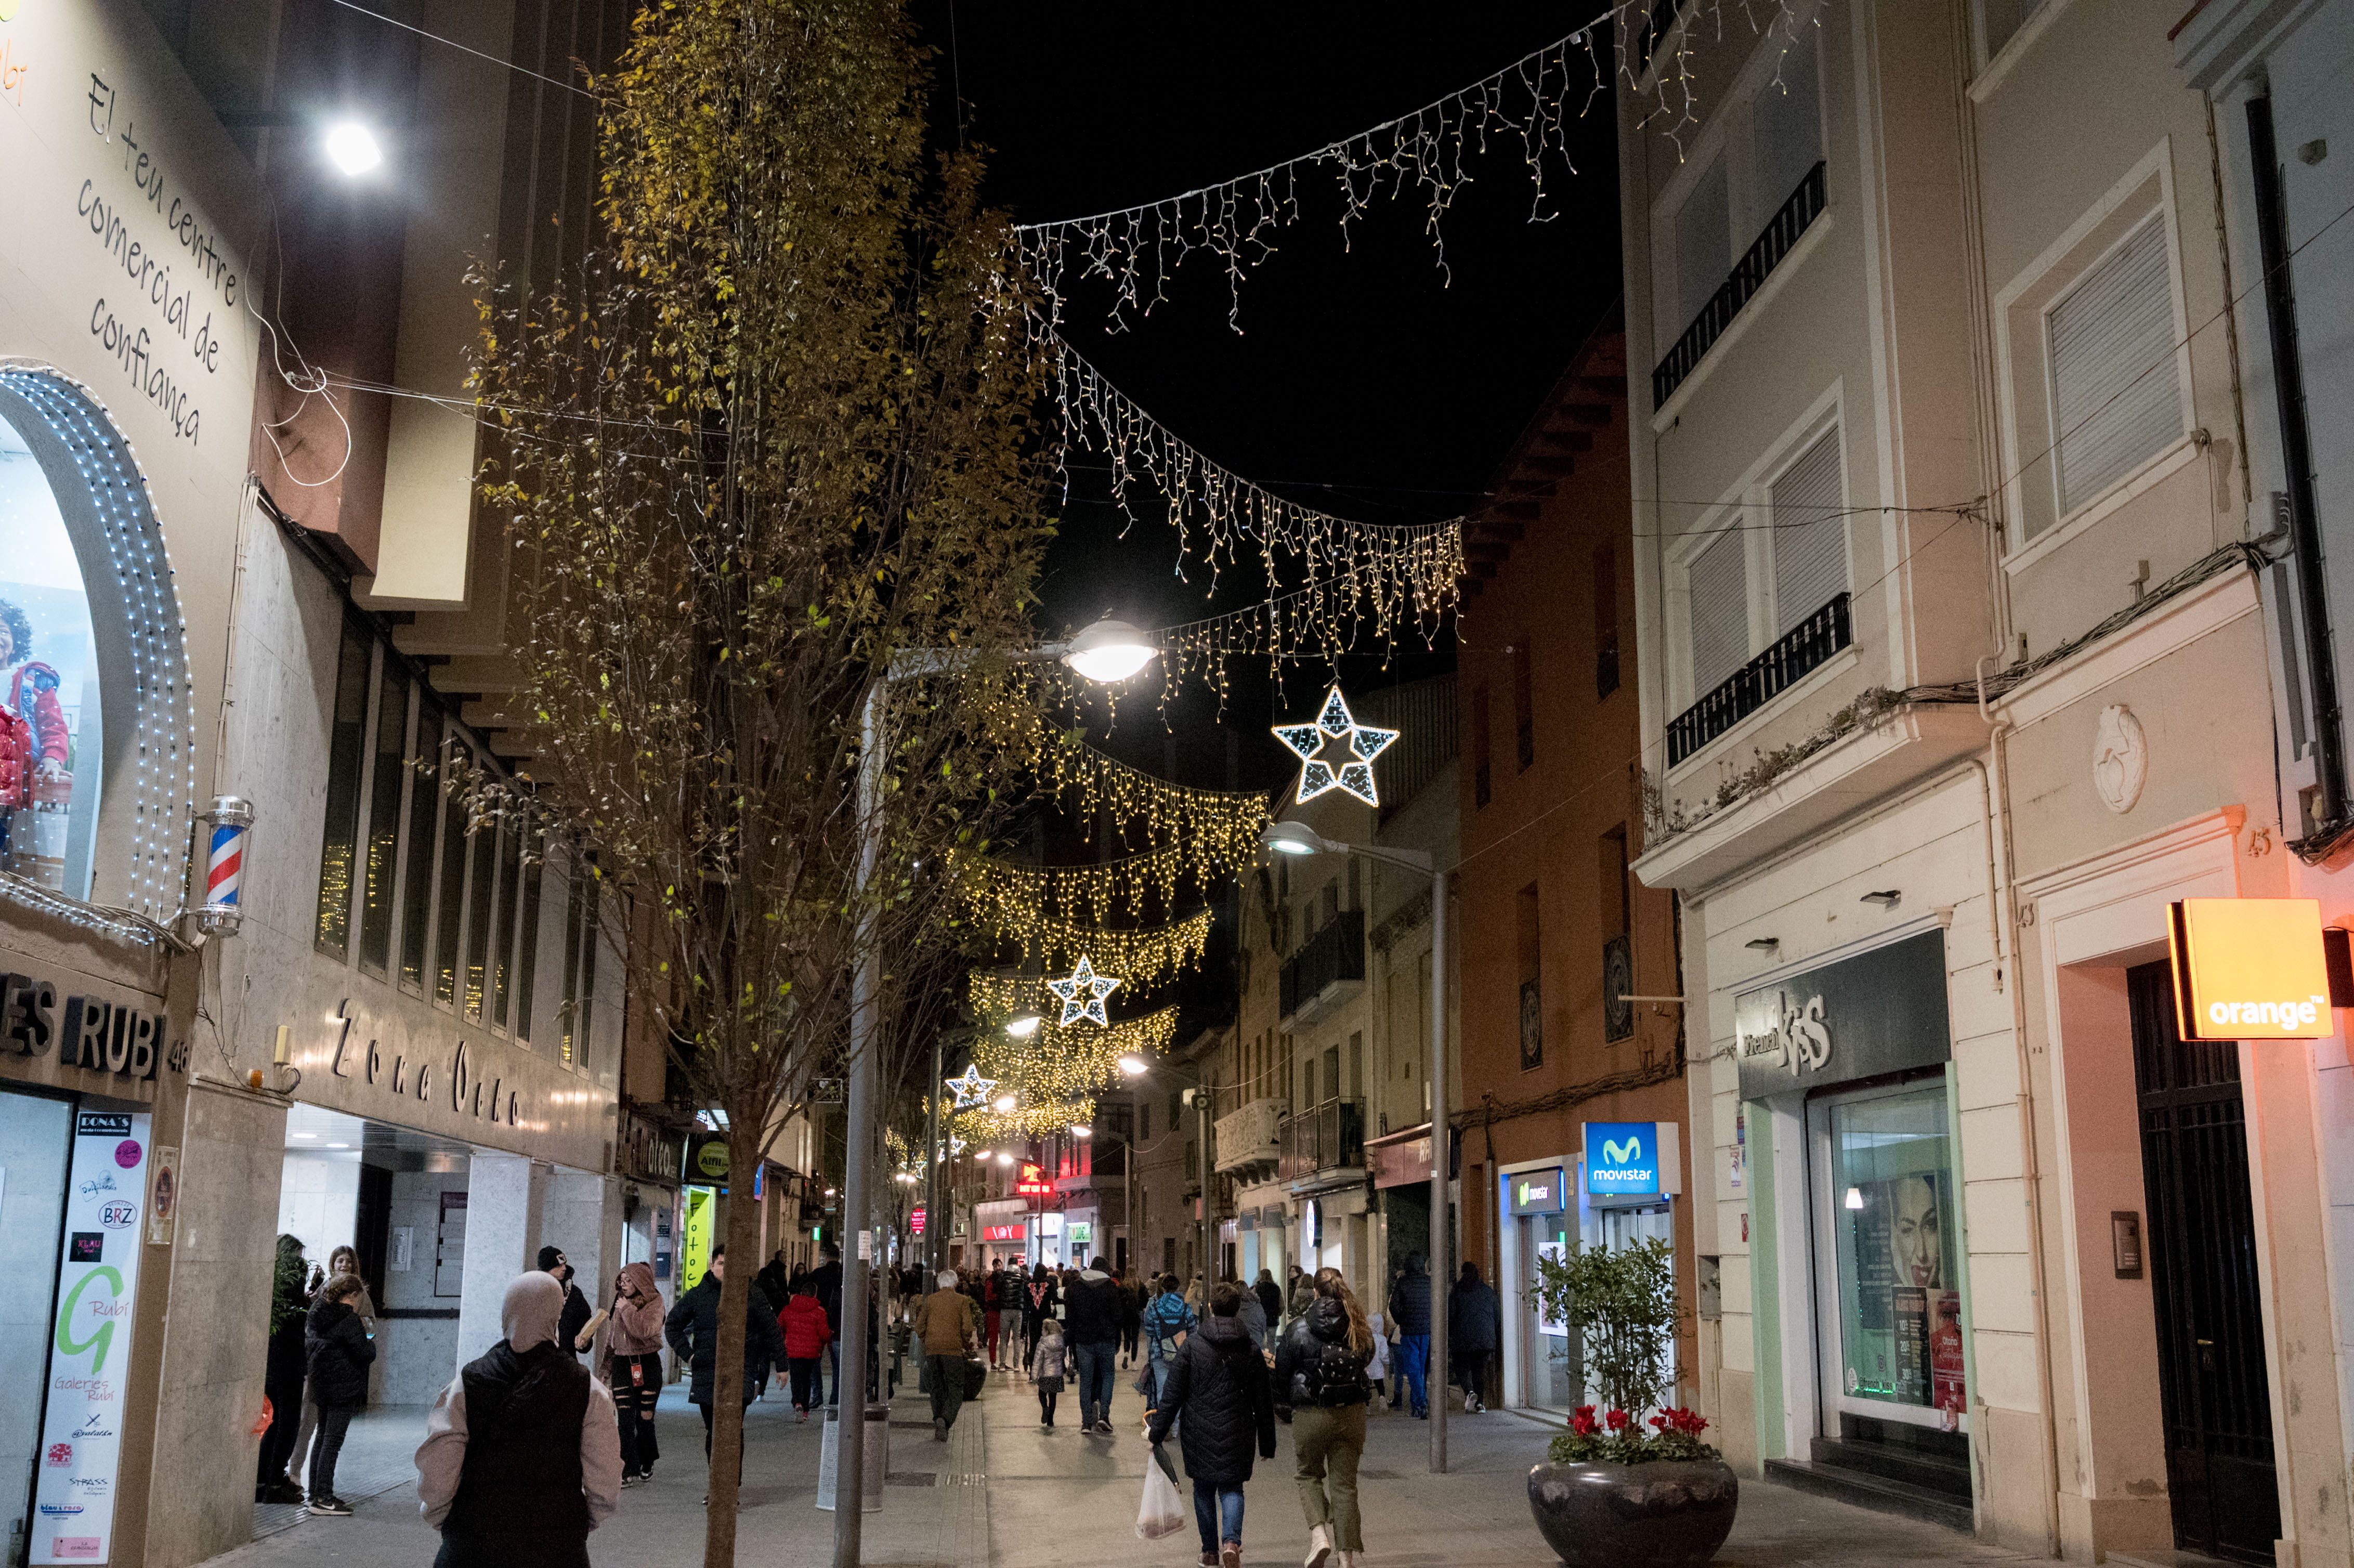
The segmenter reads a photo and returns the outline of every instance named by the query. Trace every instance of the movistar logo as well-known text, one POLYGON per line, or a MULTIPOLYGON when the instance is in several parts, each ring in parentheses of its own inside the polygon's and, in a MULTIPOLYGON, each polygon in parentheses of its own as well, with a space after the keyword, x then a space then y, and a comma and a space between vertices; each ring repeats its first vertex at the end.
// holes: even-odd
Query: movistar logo
POLYGON ((1606 1160, 1613 1165, 1628 1164, 1641 1158, 1641 1141, 1638 1136, 1630 1136, 1624 1142, 1605 1139, 1603 1150, 1606 1160))

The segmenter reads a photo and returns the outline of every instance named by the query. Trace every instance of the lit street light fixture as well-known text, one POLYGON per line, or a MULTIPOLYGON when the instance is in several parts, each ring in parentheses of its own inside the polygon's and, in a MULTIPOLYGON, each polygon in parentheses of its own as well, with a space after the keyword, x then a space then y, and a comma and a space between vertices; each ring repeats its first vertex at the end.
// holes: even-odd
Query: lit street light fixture
POLYGON ((1302 821, 1286 821, 1270 823, 1263 832, 1262 843, 1272 853, 1300 857, 1323 853, 1347 854, 1421 873, 1432 878, 1432 985, 1429 1054, 1426 1082, 1430 1101, 1431 1155, 1428 1281, 1431 1328, 1426 1384, 1431 1393, 1429 1418, 1429 1468, 1434 1474, 1446 1472, 1447 1296, 1452 1237, 1449 1233, 1448 1176, 1450 1158, 1447 1102, 1446 996, 1447 989, 1449 871, 1437 866, 1433 856, 1424 852, 1377 845, 1352 844, 1326 838, 1302 821))
MULTIPOLYGON (((870 680, 862 707, 860 763, 856 781, 857 824, 862 842, 855 877, 859 909, 853 976, 849 1080, 845 1107, 844 1196, 842 1230, 857 1237, 843 1257, 843 1296, 847 1301, 864 1302, 870 1297, 873 1243, 870 1211, 878 1082, 876 1041, 881 978, 875 913, 865 903, 882 853, 880 813, 884 792, 884 717, 888 689, 896 681, 955 673, 981 661, 985 650, 959 648, 900 651, 870 680)), ((1016 662, 1061 662, 1088 681, 1111 684, 1135 674, 1159 657, 1160 650, 1148 634, 1126 621, 1106 617, 1067 640, 1013 653, 1016 662)), ((864 1497, 865 1369, 868 1361, 869 1319, 865 1310, 849 1310, 842 1325, 842 1360, 861 1381, 860 1400, 845 1404, 833 1431, 837 1459, 837 1499, 864 1497)), ((854 1503, 835 1510, 833 1568, 859 1568, 864 1510, 854 1503)))

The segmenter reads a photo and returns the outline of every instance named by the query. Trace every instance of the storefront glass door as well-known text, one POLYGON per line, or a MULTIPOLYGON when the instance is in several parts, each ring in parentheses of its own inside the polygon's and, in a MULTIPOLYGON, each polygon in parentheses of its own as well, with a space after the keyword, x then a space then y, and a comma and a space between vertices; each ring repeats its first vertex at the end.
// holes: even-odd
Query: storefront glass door
POLYGON ((1956 1194, 1943 1076, 1815 1101, 1809 1109, 1815 1157, 1816 1262, 1824 1408, 1828 1436, 1878 1437, 1887 1424, 1955 1433, 1967 1429, 1960 1314, 1956 1194))
POLYGON ((1584 1401, 1581 1349, 1562 1320, 1546 1319, 1537 1308, 1538 1258, 1564 1259, 1574 1238, 1574 1213, 1522 1216, 1510 1222, 1516 1229, 1515 1255, 1520 1276, 1510 1294, 1518 1309, 1507 1311, 1508 1330, 1518 1335, 1516 1361, 1520 1375, 1517 1404, 1564 1412, 1584 1401))

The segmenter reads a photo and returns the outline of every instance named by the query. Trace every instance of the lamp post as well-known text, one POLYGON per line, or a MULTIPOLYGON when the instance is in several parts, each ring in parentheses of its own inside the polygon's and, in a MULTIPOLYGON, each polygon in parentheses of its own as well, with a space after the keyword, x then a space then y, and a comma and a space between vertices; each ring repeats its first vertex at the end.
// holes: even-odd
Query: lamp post
MULTIPOLYGON (((881 737, 888 688, 894 681, 958 673, 981 658, 980 649, 902 651, 869 683, 861 711, 861 749, 855 795, 861 842, 856 874, 858 906, 850 1037, 851 1065, 847 1093, 843 1230, 855 1230, 856 1242, 844 1252, 843 1360, 861 1386, 856 1423, 847 1404, 836 1423, 837 1474, 833 1568, 856 1568, 861 1557, 865 1378, 873 1236, 870 1192, 878 1075, 875 1054, 881 976, 877 918, 865 899, 880 857, 879 813, 884 784, 881 737)), ((1013 655, 1019 662, 1060 661, 1089 681, 1106 684, 1127 679, 1160 656, 1148 636, 1128 622, 1108 618, 1085 628, 1071 639, 1013 655)))
POLYGON ((1432 991, 1427 1080, 1431 1134, 1429 1287, 1430 1345, 1425 1380, 1429 1395, 1429 1469, 1434 1474, 1447 1471, 1447 1293, 1451 1249, 1448 1194, 1449 1147, 1447 1099, 1446 999, 1447 988, 1449 870, 1438 867, 1427 853, 1386 846, 1354 844, 1327 839, 1299 821, 1272 822, 1262 834, 1265 846, 1275 853, 1300 856, 1322 853, 1349 854, 1420 873, 1432 878, 1432 991))

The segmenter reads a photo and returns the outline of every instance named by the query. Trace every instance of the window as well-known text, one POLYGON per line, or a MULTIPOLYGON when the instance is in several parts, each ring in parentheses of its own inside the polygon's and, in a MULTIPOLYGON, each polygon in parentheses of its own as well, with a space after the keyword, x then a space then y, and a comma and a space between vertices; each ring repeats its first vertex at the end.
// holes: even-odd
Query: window
POLYGON ((1729 193, 1724 160, 1720 154, 1695 180, 1677 212, 1673 226, 1675 301, 1671 324, 1662 323, 1670 337, 1701 312, 1725 279, 1731 260, 1729 193))
POLYGON ((445 1005, 455 1003, 465 882, 466 855, 465 820, 462 804, 446 787, 470 761, 462 748, 453 747, 445 758, 441 773, 440 854, 435 912, 435 997, 445 1005))
POLYGON ((534 1000, 534 987, 546 843, 545 831, 535 827, 525 835, 524 852, 529 861, 525 869, 521 931, 517 965, 514 1033, 519 1041, 530 1041, 534 1000))
MULTIPOLYGON (((0 868, 78 900, 90 897, 101 781, 102 736, 96 635, 78 551, 50 478, 16 427, 0 417, 0 534, 7 546, 0 555, 0 699, 24 728, 33 771, 26 799, 12 808, 0 804, 0 868)), ((202 861, 195 873, 198 888, 205 883, 202 861)))
POLYGON ((395 880, 399 863, 398 854, 409 727, 410 680, 395 660, 384 659, 377 689, 375 744, 368 789, 368 835, 361 908, 360 966, 380 979, 387 972, 395 912, 395 880))
POLYGON ((1617 578, 1615 544, 1606 543, 1596 549, 1593 556, 1593 616, 1596 654, 1595 675, 1597 700, 1609 696, 1620 686, 1620 663, 1617 578))
POLYGON ((2183 435, 2182 407, 2175 364, 2172 299, 2163 216, 2156 215, 2135 229, 2050 309, 2046 321, 2059 512, 2063 517, 2090 503, 2183 435))
POLYGON ((1490 702, 1488 689, 1481 685, 1473 692, 1471 718, 1473 768, 1473 788, 1475 807, 1485 807, 1491 798, 1490 702))
MULTIPOLYGON (((518 837, 511 829, 504 811, 495 832, 496 857, 500 871, 490 969, 491 1022, 498 1028, 508 1024, 512 964, 515 943, 515 916, 519 905, 520 857, 518 837)), ((484 837, 493 836, 486 828, 484 837)))
POLYGON ((1778 635, 1821 609, 1850 587, 1839 430, 1835 428, 1811 443, 1769 488, 1776 603, 1775 628, 1778 635))
POLYGON ((471 834, 467 842, 471 894, 467 907, 467 922, 464 1012, 469 1018, 483 1019, 487 987, 487 959, 499 867, 495 849, 498 835, 490 824, 484 824, 471 834))
POLYGON ((442 729, 438 705, 420 694, 413 741, 408 755, 408 771, 414 774, 407 813, 405 861, 401 874, 400 984, 406 989, 422 991, 434 887, 435 830, 440 783, 439 771, 417 771, 418 763, 429 761, 438 753, 442 729))
POLYGON ((315 942, 320 950, 343 958, 348 948, 355 845, 360 809, 360 778, 366 744, 366 726, 373 645, 361 628, 347 617, 344 624, 328 747, 325 820, 318 894, 315 942))
POLYGON ((1517 762, 1520 769, 1525 771, 1534 761, 1532 656, 1527 638, 1523 635, 1513 641, 1511 652, 1517 762))
POLYGON ((1601 972, 1605 1043, 1613 1043, 1630 1038, 1634 1032, 1634 1008, 1625 998, 1633 989, 1631 961, 1631 887, 1628 872, 1628 829, 1621 823, 1600 836, 1597 883, 1597 907, 1602 933, 1601 972))
MULTIPOLYGON (((1776 66, 1778 81, 1769 78, 1752 101, 1751 149, 1754 181, 1751 205, 1760 226, 1765 216, 1788 199, 1823 157, 1818 54, 1808 27, 1780 54, 1776 66)), ((1779 41, 1769 30, 1766 48, 1776 48, 1779 41)))
POLYGON ((1706 694, 1741 668, 1750 658, 1745 530, 1737 523, 1725 528, 1692 560, 1688 569, 1688 609, 1693 695, 1706 694))

